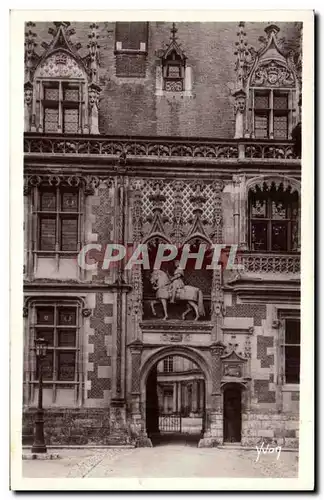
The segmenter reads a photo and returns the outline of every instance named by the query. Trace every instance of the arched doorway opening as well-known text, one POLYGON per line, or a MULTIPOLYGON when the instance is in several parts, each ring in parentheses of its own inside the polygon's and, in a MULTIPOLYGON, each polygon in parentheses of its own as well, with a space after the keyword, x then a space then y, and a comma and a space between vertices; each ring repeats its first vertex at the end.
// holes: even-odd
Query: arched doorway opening
POLYGON ((199 441, 203 436, 206 429, 206 409, 210 384, 209 372, 206 377, 206 368, 202 368, 201 363, 196 361, 195 356, 190 355, 191 350, 179 349, 166 348, 152 358, 145 368, 142 380, 142 398, 145 410, 145 427, 147 435, 151 440, 153 445, 182 441, 197 446, 199 441))
POLYGON ((242 386, 237 383, 229 383, 224 386, 223 397, 223 434, 225 443, 237 443, 241 442, 242 428, 242 386))

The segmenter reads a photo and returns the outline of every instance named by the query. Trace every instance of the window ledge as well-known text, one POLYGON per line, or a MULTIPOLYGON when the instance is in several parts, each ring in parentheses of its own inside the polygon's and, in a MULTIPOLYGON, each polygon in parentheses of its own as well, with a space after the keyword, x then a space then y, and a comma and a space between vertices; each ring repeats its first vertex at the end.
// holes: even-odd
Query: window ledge
POLYGON ((299 392, 300 390, 300 384, 284 384, 282 387, 282 391, 285 392, 299 392))

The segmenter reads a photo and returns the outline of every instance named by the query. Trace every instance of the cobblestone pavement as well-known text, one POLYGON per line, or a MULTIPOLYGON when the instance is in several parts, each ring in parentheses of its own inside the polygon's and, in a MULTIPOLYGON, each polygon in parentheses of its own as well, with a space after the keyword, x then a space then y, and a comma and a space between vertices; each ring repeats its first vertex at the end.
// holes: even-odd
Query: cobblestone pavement
POLYGON ((298 473, 297 452, 281 452, 279 459, 273 454, 262 454, 256 463, 257 452, 252 450, 218 449, 201 449, 189 444, 170 444, 151 448, 84 450, 54 450, 60 454, 61 459, 49 461, 33 460, 23 460, 23 473, 24 477, 62 478, 77 477, 102 478, 107 477, 152 477, 190 477, 194 478, 209 477, 249 477, 254 478, 263 477, 278 478, 282 477, 289 478, 297 477, 298 473))

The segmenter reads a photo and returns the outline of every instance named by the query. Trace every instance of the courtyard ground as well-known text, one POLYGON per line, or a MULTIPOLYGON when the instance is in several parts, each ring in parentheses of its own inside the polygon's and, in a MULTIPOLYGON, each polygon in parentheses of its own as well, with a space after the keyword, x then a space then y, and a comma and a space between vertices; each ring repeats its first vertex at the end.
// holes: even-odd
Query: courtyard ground
POLYGON ((151 448, 71 449, 50 449, 54 453, 59 453, 61 458, 54 460, 23 460, 23 476, 39 478, 107 478, 120 477, 153 478, 158 477, 163 478, 180 477, 201 478, 224 477, 241 478, 245 477, 258 478, 262 477, 273 478, 293 478, 298 476, 298 453, 291 451, 282 451, 278 460, 275 454, 261 454, 257 462, 257 450, 246 450, 211 448, 212 449, 198 448, 196 442, 184 442, 164 443, 151 448))

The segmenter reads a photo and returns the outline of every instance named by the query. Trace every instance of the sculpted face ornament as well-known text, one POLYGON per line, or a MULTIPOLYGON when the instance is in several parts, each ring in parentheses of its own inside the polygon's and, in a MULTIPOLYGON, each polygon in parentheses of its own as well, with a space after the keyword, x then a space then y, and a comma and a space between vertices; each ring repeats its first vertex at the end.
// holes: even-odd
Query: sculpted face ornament
POLYGON ((24 94, 25 99, 25 103, 27 106, 31 105, 32 101, 33 93, 32 89, 28 89, 30 88, 26 89, 25 90, 25 96, 24 94))
POLYGON ((245 97, 238 97, 235 102, 236 111, 238 111, 242 113, 244 113, 246 105, 246 102, 245 97))
POLYGON ((89 103, 91 107, 99 105, 98 104, 98 96, 99 98, 98 92, 97 90, 92 88, 92 89, 89 90, 89 103))

